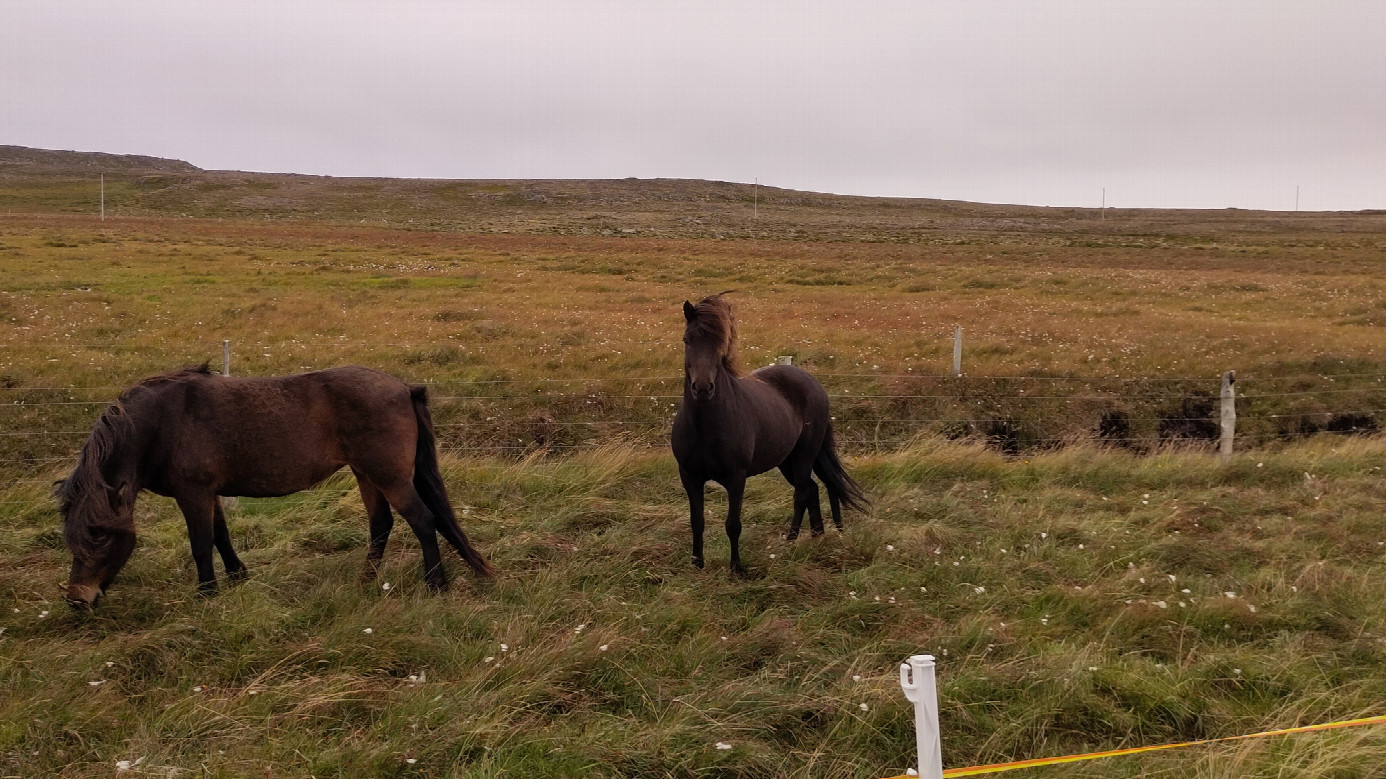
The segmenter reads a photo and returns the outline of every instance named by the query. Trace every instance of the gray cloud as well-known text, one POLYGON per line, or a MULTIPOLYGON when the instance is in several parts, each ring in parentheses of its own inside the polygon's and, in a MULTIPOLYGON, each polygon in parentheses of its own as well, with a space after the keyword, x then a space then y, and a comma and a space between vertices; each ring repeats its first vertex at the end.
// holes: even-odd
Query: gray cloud
POLYGON ((1064 205, 1096 205, 1105 186, 1111 206, 1291 208, 1299 184, 1305 209, 1386 207, 1386 59, 1379 52, 1386 7, 1374 2, 979 2, 946 3, 826 2, 364 3, 8 3, 0 7, 0 143, 178 157, 204 167, 331 174, 459 178, 683 177, 748 181, 818 191, 1064 205))

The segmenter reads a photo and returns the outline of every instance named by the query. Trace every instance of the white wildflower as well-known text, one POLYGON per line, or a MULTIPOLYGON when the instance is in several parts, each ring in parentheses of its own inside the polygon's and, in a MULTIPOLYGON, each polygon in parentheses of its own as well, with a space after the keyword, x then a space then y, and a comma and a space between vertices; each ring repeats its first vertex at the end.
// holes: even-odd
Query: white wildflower
POLYGON ((725 751, 726 750, 730 750, 733 748, 733 744, 718 741, 715 745, 716 749, 725 751))

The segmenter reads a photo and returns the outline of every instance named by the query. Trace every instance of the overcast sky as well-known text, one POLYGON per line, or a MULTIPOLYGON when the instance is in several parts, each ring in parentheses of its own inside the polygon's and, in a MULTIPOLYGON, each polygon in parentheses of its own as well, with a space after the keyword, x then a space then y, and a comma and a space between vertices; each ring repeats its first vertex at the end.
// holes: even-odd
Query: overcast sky
POLYGON ((454 178, 703 178, 848 194, 936 197, 990 202, 1092 206, 1130 206, 1293 209, 1312 211, 1386 207, 1386 2, 1315 0, 1090 1, 1032 0, 777 2, 107 2, 5 0, 0 6, 0 144, 175 157, 205 168, 363 176, 454 178))

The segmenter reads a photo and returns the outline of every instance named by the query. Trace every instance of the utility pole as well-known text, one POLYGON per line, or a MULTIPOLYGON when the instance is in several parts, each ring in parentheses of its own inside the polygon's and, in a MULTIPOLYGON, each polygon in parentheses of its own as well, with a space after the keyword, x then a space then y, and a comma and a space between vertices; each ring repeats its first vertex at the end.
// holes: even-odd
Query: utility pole
POLYGON ((102 222, 104 222, 104 172, 100 178, 100 217, 102 222))

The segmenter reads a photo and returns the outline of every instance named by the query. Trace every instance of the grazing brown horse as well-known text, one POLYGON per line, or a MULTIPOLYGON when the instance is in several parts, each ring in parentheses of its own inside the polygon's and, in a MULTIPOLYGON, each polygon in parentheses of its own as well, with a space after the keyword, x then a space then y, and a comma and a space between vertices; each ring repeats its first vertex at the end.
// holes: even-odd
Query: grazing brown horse
POLYGON ((812 477, 815 472, 826 487, 835 526, 842 529, 841 504, 862 511, 869 503, 858 485, 848 476, 836 454, 826 391, 808 372, 793 366, 770 365, 745 375, 737 365, 735 350, 736 329, 731 306, 721 295, 712 295, 695 304, 684 302, 686 325, 684 337, 685 378, 682 402, 674 421, 671 444, 689 501, 693 540, 693 565, 703 568, 704 486, 709 479, 722 485, 729 495, 726 528, 731 547, 730 566, 735 573, 746 573, 739 555, 742 503, 746 478, 777 467, 794 488, 794 507, 787 538, 796 539, 806 510, 814 536, 824 533, 818 488, 812 477))
POLYGON ((230 580, 244 579, 247 570, 232 547, 219 496, 279 497, 309 488, 347 465, 354 473, 371 522, 367 577, 373 576, 393 525, 391 506, 406 519, 422 545, 425 581, 436 591, 447 587, 436 536, 440 532, 479 576, 494 573, 489 563, 472 547, 456 519, 439 472, 426 387, 408 385, 389 375, 362 367, 345 367, 281 377, 235 378, 211 374, 205 365, 153 376, 128 389, 102 413, 83 448, 75 471, 55 488, 64 522, 64 539, 74 558, 66 598, 73 606, 92 607, 126 563, 135 546, 134 504, 141 489, 174 498, 185 518, 201 591, 216 591, 211 550, 219 551, 230 580))

